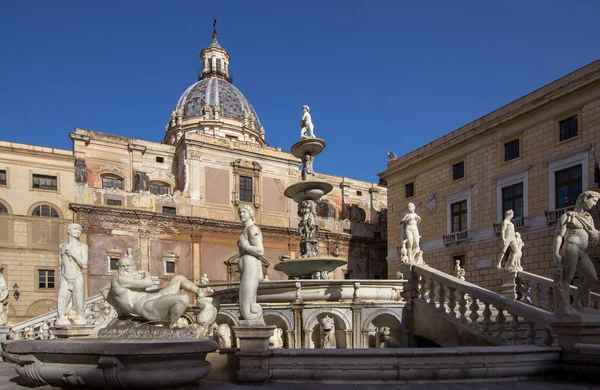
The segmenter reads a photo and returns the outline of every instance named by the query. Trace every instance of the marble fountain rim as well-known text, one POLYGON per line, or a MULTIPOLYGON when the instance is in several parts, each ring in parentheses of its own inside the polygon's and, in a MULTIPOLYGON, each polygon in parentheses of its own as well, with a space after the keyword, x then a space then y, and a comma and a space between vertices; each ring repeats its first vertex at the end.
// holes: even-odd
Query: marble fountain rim
POLYGON ((291 154, 300 159, 302 159, 304 155, 308 154, 314 157, 321 153, 326 146, 326 142, 322 139, 318 138, 305 138, 293 144, 290 150, 291 154))
POLYGON ((292 184, 285 189, 284 194, 286 197, 294 199, 295 202, 300 203, 305 200, 317 200, 319 199, 333 190, 333 185, 329 183, 323 181, 309 180, 305 180, 292 184), (311 195, 305 192, 307 191, 318 191, 322 192, 319 196, 311 195))

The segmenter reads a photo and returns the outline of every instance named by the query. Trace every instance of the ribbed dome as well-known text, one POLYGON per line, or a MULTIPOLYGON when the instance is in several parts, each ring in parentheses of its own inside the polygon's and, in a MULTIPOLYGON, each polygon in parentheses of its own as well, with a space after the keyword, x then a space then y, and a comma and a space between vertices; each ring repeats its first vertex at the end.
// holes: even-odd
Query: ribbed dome
POLYGON ((206 78, 197 82, 188 88, 180 98, 175 109, 182 110, 182 118, 184 119, 203 116, 203 111, 205 102, 212 106, 219 104, 220 108, 220 117, 234 119, 244 123, 244 113, 247 112, 254 116, 254 122, 259 129, 261 127, 260 122, 256 113, 252 106, 239 90, 233 85, 225 80, 217 78, 206 78))

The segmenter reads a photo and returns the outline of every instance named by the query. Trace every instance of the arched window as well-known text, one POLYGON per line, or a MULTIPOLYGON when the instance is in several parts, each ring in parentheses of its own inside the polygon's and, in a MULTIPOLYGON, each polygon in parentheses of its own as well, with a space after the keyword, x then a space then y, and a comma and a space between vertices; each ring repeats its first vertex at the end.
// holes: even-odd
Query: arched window
POLYGON ((113 175, 103 175, 102 178, 102 188, 112 188, 123 189, 123 179, 117 176, 113 175))
POLYGON ((216 72, 218 73, 222 73, 221 64, 221 59, 216 59, 216 72))
POLYGON ((0 214, 8 214, 8 209, 1 201, 0 204, 0 214))
POLYGON ((59 218, 59 215, 57 211, 52 206, 45 204, 43 204, 38 206, 33 210, 31 215, 33 216, 42 217, 59 218))
POLYGON ((150 184, 149 189, 152 194, 161 195, 169 194, 170 185, 169 187, 169 185, 162 182, 150 182, 150 184))

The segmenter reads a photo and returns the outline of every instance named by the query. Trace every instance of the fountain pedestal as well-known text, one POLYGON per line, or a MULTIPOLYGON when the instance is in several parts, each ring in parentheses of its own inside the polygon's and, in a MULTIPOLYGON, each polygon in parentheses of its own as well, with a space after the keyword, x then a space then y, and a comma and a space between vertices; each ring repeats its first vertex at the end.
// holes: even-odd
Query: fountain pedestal
POLYGON ((240 351, 235 354, 239 359, 239 369, 237 373, 239 382, 264 382, 270 379, 272 373, 268 366, 269 344, 269 338, 273 336, 275 331, 276 326, 264 326, 264 322, 262 326, 233 326, 234 335, 239 339, 239 345, 240 351))

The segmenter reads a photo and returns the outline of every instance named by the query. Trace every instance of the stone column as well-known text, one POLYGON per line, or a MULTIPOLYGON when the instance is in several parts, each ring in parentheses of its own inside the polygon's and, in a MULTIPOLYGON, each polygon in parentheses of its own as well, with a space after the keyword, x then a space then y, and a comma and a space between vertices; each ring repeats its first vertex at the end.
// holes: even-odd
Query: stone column
POLYGON ((344 330, 345 334, 346 345, 346 349, 353 349, 353 343, 352 345, 353 337, 353 330, 351 329, 347 330, 344 330))
POLYGON ((198 284, 200 283, 202 272, 202 264, 201 247, 202 235, 200 231, 194 230, 191 234, 191 257, 192 267, 193 283, 198 284))
POLYGON ((294 330, 286 330, 287 344, 289 349, 293 349, 296 348, 295 343, 295 334, 294 330))
MULTIPOLYGON (((303 330, 302 317, 303 305, 301 304, 295 303, 292 308, 293 308, 294 318, 294 348, 298 349, 302 348, 302 328, 303 330)), ((304 348, 309 348, 307 344, 304 348)), ((298 281, 297 284, 301 284, 298 281)))
POLYGON ((354 330, 353 335, 353 348, 368 348, 368 343, 366 346, 363 344, 362 331, 361 333, 362 325, 362 314, 363 304, 352 304, 353 320, 353 326, 354 330))
POLYGON ((239 381, 244 383, 251 382, 264 382, 270 379, 272 373, 268 364, 268 358, 271 353, 269 349, 269 338, 274 336, 275 326, 235 326, 233 329, 239 341, 239 347, 240 351, 235 354, 239 359, 239 369, 237 373, 239 381))

